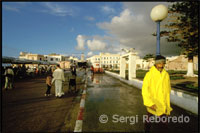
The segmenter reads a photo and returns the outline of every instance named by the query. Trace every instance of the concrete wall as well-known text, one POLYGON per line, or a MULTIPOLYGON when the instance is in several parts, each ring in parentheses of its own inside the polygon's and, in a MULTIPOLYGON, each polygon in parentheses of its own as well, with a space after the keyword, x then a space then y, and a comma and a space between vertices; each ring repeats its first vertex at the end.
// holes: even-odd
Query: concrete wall
MULTIPOLYGON (((171 94, 170 97, 171 103, 182 108, 195 114, 198 114, 198 98, 197 96, 193 96, 189 94, 186 94, 186 93, 174 90, 171 90, 171 94)), ((105 73, 114 77, 120 80, 121 81, 133 86, 137 88, 142 89, 142 87, 143 81, 141 81, 137 79, 131 80, 133 81, 127 80, 126 80, 120 77, 118 74, 107 71, 105 71, 105 73)))

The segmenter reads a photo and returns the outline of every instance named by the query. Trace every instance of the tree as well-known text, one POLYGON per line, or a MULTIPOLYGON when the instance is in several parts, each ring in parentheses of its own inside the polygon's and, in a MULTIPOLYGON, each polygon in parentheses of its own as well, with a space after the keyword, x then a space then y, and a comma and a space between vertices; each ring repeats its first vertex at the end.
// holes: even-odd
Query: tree
POLYGON ((154 54, 146 54, 143 58, 143 59, 148 61, 150 58, 155 58, 154 54))
POLYGON ((148 70, 150 66, 150 61, 155 58, 155 55, 153 54, 147 54, 142 58, 148 62, 148 70))
POLYGON ((168 13, 168 23, 163 26, 167 29, 162 33, 165 33, 164 36, 168 37, 166 38, 168 42, 174 42, 178 43, 178 46, 181 47, 182 51, 181 52, 182 54, 187 55, 188 59, 188 67, 187 76, 194 76, 193 65, 193 56, 199 55, 198 54, 198 19, 199 7, 199 3, 197 2, 193 2, 189 1, 191 2, 176 2, 169 6, 168 9, 169 10, 168 13))

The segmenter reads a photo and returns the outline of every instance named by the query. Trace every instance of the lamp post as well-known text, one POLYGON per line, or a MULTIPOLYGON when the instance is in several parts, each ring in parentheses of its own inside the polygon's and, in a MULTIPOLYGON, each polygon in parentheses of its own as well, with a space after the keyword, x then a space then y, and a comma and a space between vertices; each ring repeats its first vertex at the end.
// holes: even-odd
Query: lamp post
POLYGON ((168 14, 168 10, 166 6, 162 5, 158 5, 156 6, 151 10, 151 14, 150 15, 152 20, 156 22, 157 24, 157 44, 156 51, 156 55, 160 55, 160 22, 166 18, 168 14))

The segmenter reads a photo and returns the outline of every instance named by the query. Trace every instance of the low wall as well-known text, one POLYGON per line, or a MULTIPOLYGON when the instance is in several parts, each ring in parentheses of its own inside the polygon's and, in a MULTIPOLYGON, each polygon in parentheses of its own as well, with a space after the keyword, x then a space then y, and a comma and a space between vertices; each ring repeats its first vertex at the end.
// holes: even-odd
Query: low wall
MULTIPOLYGON (((191 94, 186 94, 186 93, 174 90, 171 90, 170 99, 172 104, 176 105, 182 108, 195 114, 198 114, 198 98, 197 96, 189 95, 191 94)), ((128 80, 124 80, 126 79, 120 77, 119 74, 114 73, 107 71, 105 71, 105 73, 114 77, 120 80, 121 81, 133 86, 137 88, 142 89, 142 87, 143 81, 141 81, 137 79, 131 80, 132 81, 128 80)))

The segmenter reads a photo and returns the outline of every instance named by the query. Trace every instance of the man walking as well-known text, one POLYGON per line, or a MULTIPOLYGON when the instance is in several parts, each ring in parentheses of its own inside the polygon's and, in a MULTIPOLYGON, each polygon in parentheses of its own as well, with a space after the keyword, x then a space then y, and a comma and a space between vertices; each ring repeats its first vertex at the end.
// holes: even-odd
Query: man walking
POLYGON ((13 83, 14 77, 14 73, 11 66, 8 66, 10 67, 6 67, 8 68, 6 69, 4 74, 5 76, 5 89, 8 90, 8 88, 13 89, 13 83))
MULTIPOLYGON (((144 78, 142 89, 142 93, 144 105, 147 107, 148 117, 146 121, 145 119, 145 132, 149 132, 152 123, 149 121, 150 117, 158 117, 163 118, 161 117, 166 117, 166 115, 170 115, 170 113, 172 110, 172 108, 170 106, 170 90, 171 92, 170 78, 168 73, 164 68, 165 63, 166 61, 165 57, 161 56, 162 55, 157 55, 155 59, 155 65, 151 67, 151 69, 147 73, 144 78)), ((167 122, 164 122, 160 121, 159 124, 160 128, 164 130, 165 131, 167 131, 167 122)))
POLYGON ((53 77, 52 84, 55 80, 55 95, 56 97, 60 97, 65 94, 64 93, 63 91, 62 93, 62 87, 63 81, 65 81, 64 75, 64 71, 60 68, 60 65, 57 65, 57 67, 55 71, 53 73, 53 77))

